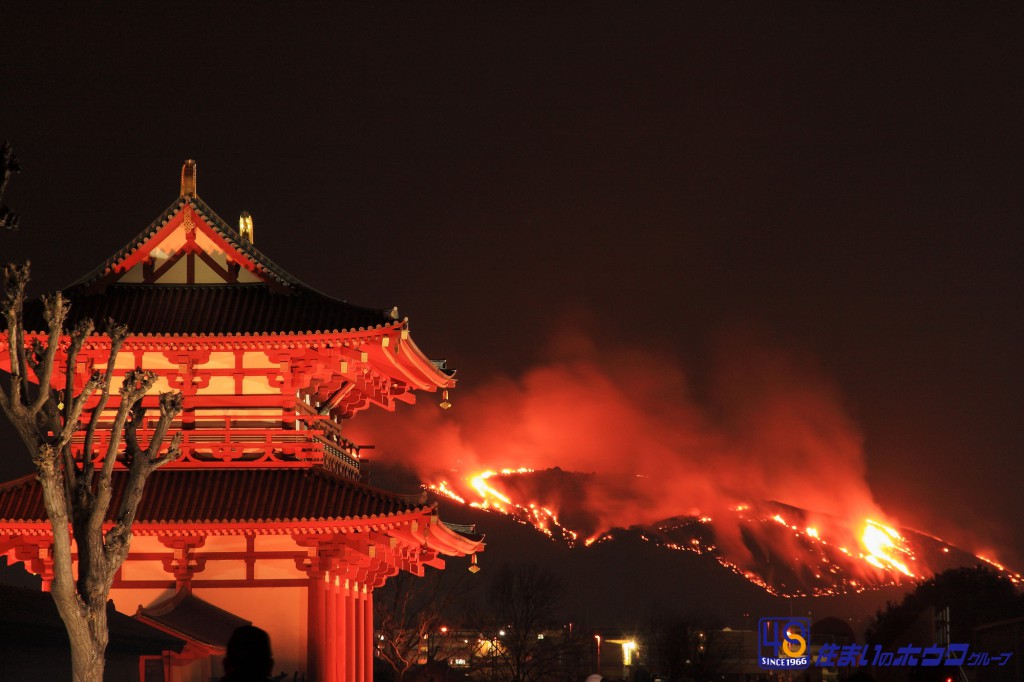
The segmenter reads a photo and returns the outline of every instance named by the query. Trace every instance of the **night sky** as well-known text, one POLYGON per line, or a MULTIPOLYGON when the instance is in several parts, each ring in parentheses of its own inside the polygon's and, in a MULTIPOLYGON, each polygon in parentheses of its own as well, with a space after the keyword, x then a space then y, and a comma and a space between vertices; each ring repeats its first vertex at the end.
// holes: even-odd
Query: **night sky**
POLYGON ((1023 9, 929 3, 762 3, 598 3, 571 4, 233 4, 103 5, 5 4, 0 12, 0 138, 11 141, 24 171, 10 182, 5 202, 21 214, 21 231, 0 234, 2 261, 32 258, 37 292, 67 285, 123 245, 176 198, 182 161, 198 159, 198 194, 231 225, 243 209, 254 215, 256 246, 312 287, 361 305, 401 308, 421 349, 459 368, 458 399, 500 376, 516 377, 543 360, 567 329, 602 349, 640 348, 686 371, 698 400, 720 348, 742 342, 781 350, 828 382, 863 439, 868 481, 879 504, 901 522, 1024 565, 1024 432, 1020 420, 1024 378, 1024 139, 1023 9))

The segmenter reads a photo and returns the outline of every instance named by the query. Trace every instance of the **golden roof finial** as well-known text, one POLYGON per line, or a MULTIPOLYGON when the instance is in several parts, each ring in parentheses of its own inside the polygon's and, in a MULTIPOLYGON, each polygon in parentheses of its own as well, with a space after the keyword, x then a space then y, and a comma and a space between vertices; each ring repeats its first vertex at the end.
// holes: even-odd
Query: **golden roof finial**
POLYGON ((184 164, 182 168, 181 181, 181 197, 196 197, 197 173, 196 161, 189 159, 184 164))
POLYGON ((251 216, 248 211, 242 211, 239 220, 239 233, 244 239, 250 243, 253 243, 253 221, 251 216))

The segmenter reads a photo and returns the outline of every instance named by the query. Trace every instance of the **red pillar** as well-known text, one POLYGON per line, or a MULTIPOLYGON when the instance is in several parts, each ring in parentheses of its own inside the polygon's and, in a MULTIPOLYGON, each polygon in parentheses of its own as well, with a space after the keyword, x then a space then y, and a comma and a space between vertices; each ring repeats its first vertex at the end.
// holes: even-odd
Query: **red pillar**
POLYGON ((364 587, 363 599, 364 617, 364 625, 365 633, 363 642, 364 650, 365 678, 366 682, 372 682, 373 678, 374 644, 373 612, 372 601, 372 588, 364 587))
POLYGON ((311 577, 309 581, 307 611, 307 663, 308 673, 311 679, 319 679, 322 675, 323 666, 322 649, 323 614, 324 597, 323 599, 324 582, 322 577, 311 577))
POLYGON ((334 607, 337 613, 337 621, 338 625, 336 650, 337 654, 334 669, 334 679, 341 681, 346 679, 346 670, 348 654, 348 641, 350 634, 347 625, 345 602, 348 586, 348 580, 341 580, 334 596, 334 607))
POLYGON ((365 636, 365 632, 364 615, 361 585, 354 583, 355 588, 353 596, 355 611, 356 627, 355 636, 353 640, 356 656, 356 679, 360 682, 366 682, 365 675, 365 653, 363 643, 365 636))
POLYGON ((323 614, 319 636, 321 656, 321 661, 320 674, 324 679, 329 680, 332 662, 331 651, 330 615, 331 613, 331 589, 330 578, 328 574, 325 578, 321 595, 321 610, 323 614))
POLYGON ((355 583, 352 581, 348 581, 345 599, 346 605, 346 615, 347 635, 345 644, 347 649, 346 658, 346 681, 356 682, 356 665, 355 648, 354 643, 357 638, 357 634, 355 614, 355 600, 354 595, 355 583))
POLYGON ((337 610, 335 606, 336 594, 339 590, 336 581, 336 577, 329 576, 330 581, 326 587, 324 597, 324 606, 327 617, 325 630, 326 636, 326 651, 322 668, 322 679, 326 682, 332 682, 336 679, 333 675, 337 659, 337 634, 338 630, 337 621, 337 610))

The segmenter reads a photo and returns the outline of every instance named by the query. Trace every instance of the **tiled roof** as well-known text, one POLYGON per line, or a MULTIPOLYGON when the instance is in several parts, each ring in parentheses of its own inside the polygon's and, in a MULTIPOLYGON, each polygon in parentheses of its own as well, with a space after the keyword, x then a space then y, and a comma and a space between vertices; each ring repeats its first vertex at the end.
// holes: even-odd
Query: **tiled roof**
MULTIPOLYGON (((383 517, 432 509, 421 495, 412 496, 389 493, 333 474, 318 467, 278 469, 161 469, 150 475, 137 516, 137 524, 230 523, 341 521, 356 518, 383 517)), ((0 485, 0 526, 6 523, 38 523, 47 521, 40 486, 33 474, 0 485)), ((108 520, 112 520, 127 478, 127 471, 114 471, 114 495, 108 520)))
MULTIPOLYGON (((87 316, 102 326, 108 318, 127 326, 131 334, 210 335, 220 334, 334 332, 376 328, 398 321, 397 309, 386 310, 361 307, 327 296, 304 284, 277 265, 229 226, 198 197, 180 197, 150 225, 103 263, 63 292, 72 303, 68 326, 87 316), (275 284, 168 284, 152 285, 111 282, 97 286, 105 276, 158 232, 188 204, 222 239, 256 266, 264 278, 275 284)), ((45 331, 41 301, 26 302, 25 313, 26 327, 33 331, 45 331)))
POLYGON ((251 622, 205 601, 187 592, 182 591, 166 601, 148 608, 140 607, 136 616, 140 621, 160 626, 190 640, 224 649, 234 630, 240 626, 251 625, 251 622))
MULTIPOLYGON (((34 589, 0 585, 0 635, 11 641, 44 641, 67 645, 66 627, 60 617, 51 595, 34 589)), ((110 650, 129 651, 145 655, 156 655, 165 650, 181 651, 185 642, 115 610, 112 603, 108 603, 107 617, 110 634, 110 650)))
MULTIPOLYGON (((69 328, 82 318, 90 318, 100 324, 110 318, 123 325, 133 334, 211 335, 217 334, 330 332, 375 328, 395 322, 389 312, 350 305, 305 288, 292 288, 277 293, 265 284, 239 284, 235 285, 111 285, 101 294, 82 294, 70 289, 66 294, 72 301, 68 324, 69 328)), ((45 330, 41 302, 35 300, 25 303, 25 327, 37 331, 45 330)))

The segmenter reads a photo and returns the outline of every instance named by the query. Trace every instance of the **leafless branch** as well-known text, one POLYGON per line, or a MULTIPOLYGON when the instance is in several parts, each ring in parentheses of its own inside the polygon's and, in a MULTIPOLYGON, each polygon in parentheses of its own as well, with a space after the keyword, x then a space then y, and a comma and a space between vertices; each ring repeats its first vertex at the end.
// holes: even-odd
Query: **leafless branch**
POLYGON ((27 390, 27 380, 24 375, 26 371, 24 360, 24 339, 22 331, 22 314, 26 287, 29 277, 29 262, 22 265, 8 264, 4 267, 0 284, 0 303, 6 320, 8 332, 8 349, 11 366, 11 392, 8 403, 11 410, 22 411, 23 390, 27 390))
POLYGON ((177 458, 180 442, 180 433, 176 435, 171 447, 163 457, 159 457, 159 452, 170 426, 174 419, 182 411, 183 397, 180 392, 165 392, 160 394, 160 417, 146 452, 148 462, 155 465, 154 468, 177 458))
POLYGON ((143 424, 145 419, 146 410, 141 401, 133 407, 129 420, 125 424, 124 438, 125 444, 125 453, 123 461, 127 467, 132 467, 142 454, 142 450, 139 445, 137 432, 138 426, 143 424))
MULTIPOLYGON (((126 373, 120 391, 120 401, 111 430, 109 441, 98 480, 96 497, 90 515, 89 524, 92 532, 100 534, 103 521, 107 513, 112 495, 112 472, 116 460, 118 447, 122 439, 126 422, 136 403, 141 400, 154 383, 157 377, 154 372, 138 369, 126 373)), ((109 386, 109 376, 113 369, 113 356, 108 360, 107 381, 109 386)))
MULTIPOLYGON (((59 347, 65 321, 70 308, 70 304, 59 291, 51 296, 43 296, 43 310, 44 318, 48 326, 48 338, 45 353, 40 362, 42 371, 41 376, 37 368, 36 373, 39 383, 39 392, 35 401, 29 409, 33 414, 37 414, 51 394, 51 381, 56 353, 59 347)), ((39 344, 38 339, 34 345, 39 344)))
POLYGON ((31 342, 31 353, 28 354, 28 366, 38 378, 44 357, 46 348, 38 338, 33 338, 31 342))
POLYGON ((108 333, 111 339, 111 348, 106 370, 100 377, 99 386, 102 392, 96 406, 92 410, 90 421, 87 426, 83 449, 83 476, 86 485, 92 486, 94 463, 93 443, 100 416, 105 408, 109 399, 109 392, 117 357, 127 335, 127 329, 123 325, 119 325, 108 319, 108 333))
POLYGON ((101 383, 101 376, 98 372, 94 372, 90 379, 86 381, 80 394, 73 398, 70 405, 65 405, 66 415, 59 442, 69 443, 73 435, 81 426, 81 416, 87 403, 101 383))
POLYGON ((182 405, 182 394, 175 391, 160 394, 160 417, 149 444, 144 452, 138 445, 136 430, 145 413, 139 402, 132 412, 132 419, 125 427, 125 440, 128 445, 130 458, 128 479, 122 494, 115 525, 106 533, 104 550, 109 561, 120 562, 127 556, 131 532, 149 475, 162 465, 177 458, 180 454, 181 433, 177 433, 172 439, 167 453, 160 457, 159 452, 173 419, 180 413, 182 405))

